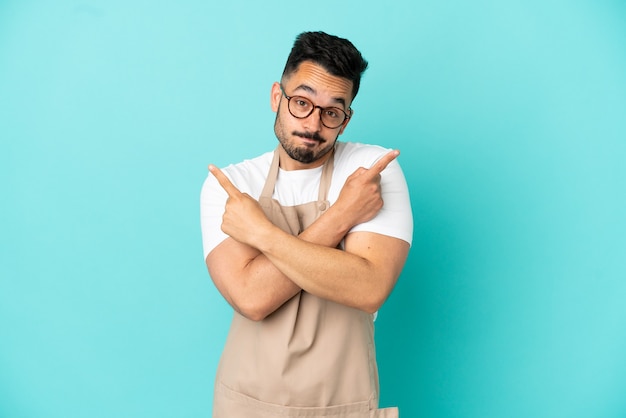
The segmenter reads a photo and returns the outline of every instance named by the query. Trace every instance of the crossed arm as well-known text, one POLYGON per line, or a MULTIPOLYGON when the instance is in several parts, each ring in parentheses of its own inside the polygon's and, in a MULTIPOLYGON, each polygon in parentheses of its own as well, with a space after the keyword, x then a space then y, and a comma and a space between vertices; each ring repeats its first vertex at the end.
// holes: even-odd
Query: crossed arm
POLYGON ((369 312, 375 312, 390 294, 407 257, 409 244, 399 239, 368 232, 347 233, 351 228, 374 217, 382 207, 380 184, 380 172, 399 154, 392 150, 369 169, 359 168, 347 179, 336 202, 319 218, 297 237, 284 232, 267 219, 256 200, 238 190, 218 168, 210 166, 210 170, 228 195, 221 229, 230 236, 208 254, 206 261, 209 272, 217 288, 236 311, 253 320, 261 320, 273 312, 301 290, 329 300, 369 312), (344 250, 337 249, 338 244, 345 238, 344 250))

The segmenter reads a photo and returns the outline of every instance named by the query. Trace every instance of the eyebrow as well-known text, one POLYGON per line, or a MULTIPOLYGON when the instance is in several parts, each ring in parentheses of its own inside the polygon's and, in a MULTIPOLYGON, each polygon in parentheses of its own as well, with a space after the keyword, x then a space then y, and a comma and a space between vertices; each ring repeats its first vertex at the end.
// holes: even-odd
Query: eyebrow
MULTIPOLYGON (((297 92, 298 90, 302 90, 311 94, 316 95, 317 95, 317 91, 313 88, 311 86, 304 84, 300 85, 294 89, 294 92, 297 92)), ((345 99, 341 97, 335 97, 331 99, 333 100, 333 101, 342 105, 345 110, 346 103, 345 99)))

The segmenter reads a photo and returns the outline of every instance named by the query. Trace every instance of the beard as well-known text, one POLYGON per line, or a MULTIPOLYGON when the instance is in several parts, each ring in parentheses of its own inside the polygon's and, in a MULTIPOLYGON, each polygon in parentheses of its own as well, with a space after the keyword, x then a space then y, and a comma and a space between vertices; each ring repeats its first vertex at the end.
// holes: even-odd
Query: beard
POLYGON ((331 141, 325 140, 319 133, 315 133, 294 131, 289 135, 286 131, 279 117, 280 112, 277 112, 274 129, 277 138, 288 156, 294 160, 304 164, 310 164, 320 159, 333 149, 338 135, 331 141), (289 140, 289 136, 295 136, 316 140, 321 147, 310 147, 305 145, 299 146, 289 140), (322 145, 327 144, 326 147, 322 145))

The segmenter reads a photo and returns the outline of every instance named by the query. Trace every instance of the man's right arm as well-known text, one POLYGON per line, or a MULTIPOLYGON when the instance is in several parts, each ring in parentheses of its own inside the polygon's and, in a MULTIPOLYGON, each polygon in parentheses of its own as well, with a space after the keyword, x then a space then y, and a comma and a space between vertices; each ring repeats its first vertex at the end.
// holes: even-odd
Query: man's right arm
MULTIPOLYGON (((228 237, 208 254, 206 262, 209 273, 215 285, 223 296, 236 311, 248 318, 254 320, 261 320, 273 312, 298 293, 301 289, 274 266, 264 254, 254 248, 228 237)), ((339 228, 333 221, 334 216, 330 210, 299 235, 300 239, 313 243, 330 247, 336 247, 350 228, 339 228)))
MULTIPOLYGON (((213 249, 206 257, 207 268, 214 283, 222 295, 237 312, 252 320, 262 320, 298 293, 301 289, 274 266, 270 260, 257 249, 228 237, 213 249)), ((359 169, 347 179, 336 202, 310 226, 297 237, 301 240, 328 247, 336 248, 351 228, 374 217, 383 206, 380 187, 380 176, 364 176, 365 169, 359 169)), ((398 155, 391 152, 385 158, 385 165, 398 155)), ((257 204, 251 199, 246 199, 248 204, 257 204)))

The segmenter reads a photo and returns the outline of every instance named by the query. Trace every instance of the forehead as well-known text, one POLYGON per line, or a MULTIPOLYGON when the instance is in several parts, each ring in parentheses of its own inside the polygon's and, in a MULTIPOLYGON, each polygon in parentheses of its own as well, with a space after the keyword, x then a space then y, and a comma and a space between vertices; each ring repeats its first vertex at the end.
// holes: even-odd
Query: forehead
POLYGON ((350 106, 353 82, 345 78, 332 75, 321 66, 311 62, 306 61, 301 63, 297 69, 286 79, 285 84, 290 94, 296 94, 307 93, 312 97, 343 104, 346 106, 350 106))

